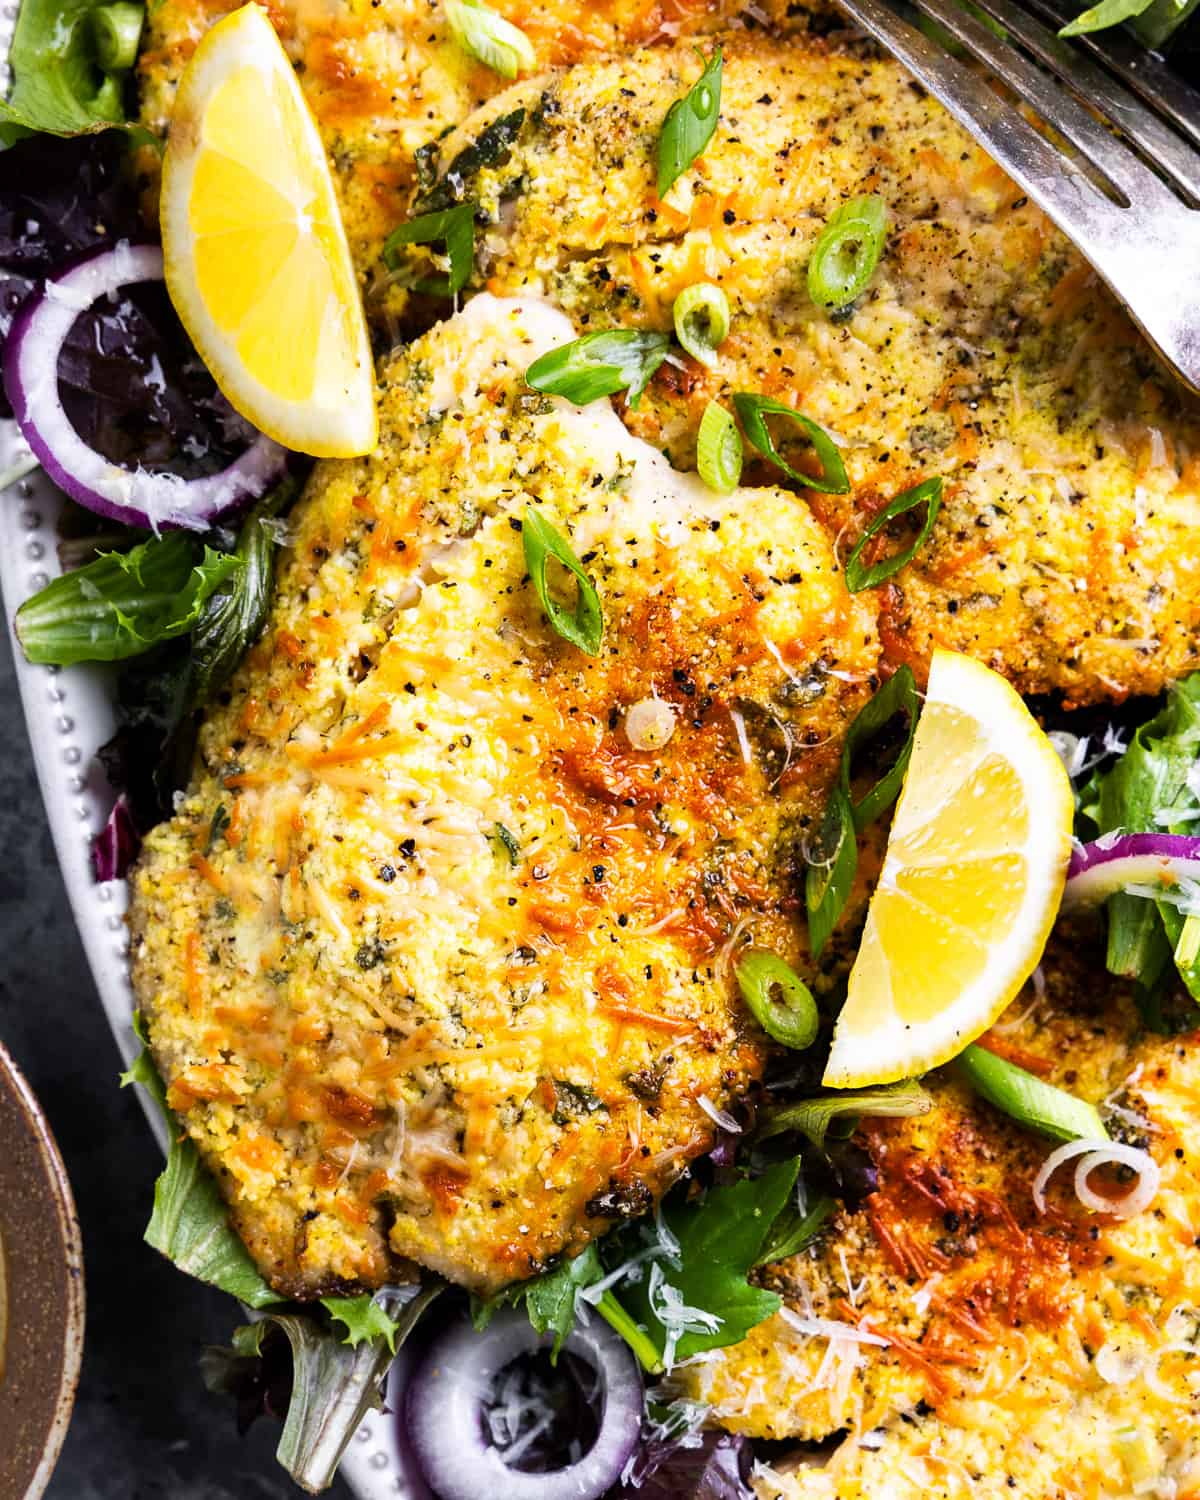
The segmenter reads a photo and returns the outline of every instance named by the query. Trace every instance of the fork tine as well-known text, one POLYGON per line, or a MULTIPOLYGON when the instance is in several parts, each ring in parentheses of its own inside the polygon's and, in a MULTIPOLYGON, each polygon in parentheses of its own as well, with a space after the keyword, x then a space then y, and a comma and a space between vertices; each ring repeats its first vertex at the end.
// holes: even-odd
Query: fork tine
POLYGON ((1096 185, 979 76, 914 27, 903 21, 881 0, 837 0, 840 6, 902 62, 1072 240, 1084 232, 1106 237, 1111 231, 1114 217, 1123 217, 1096 185))
POLYGON ((1194 207, 1200 203, 1200 156, 1157 116, 1097 64, 1042 25, 1011 0, 973 0, 976 5, 1004 27, 1012 37, 1068 84, 1082 99, 1107 117, 1153 164, 1158 166, 1188 198, 1194 207))
POLYGON ((935 20, 1029 104, 1057 132, 1079 151, 1113 186, 1128 203, 1164 208, 1172 202, 1171 194, 1159 178, 1069 93, 1056 83, 1049 73, 1021 55, 1011 43, 998 37, 955 0, 913 0, 917 7, 935 20))
MULTIPOLYGON (((1138 44, 1120 27, 1096 33, 1086 33, 1073 38, 1074 42, 1087 50, 1184 136, 1200 148, 1200 95, 1174 75, 1159 57, 1138 44)), ((1067 24, 1075 15, 1059 0, 1029 0, 1030 7, 1056 28, 1067 24)))

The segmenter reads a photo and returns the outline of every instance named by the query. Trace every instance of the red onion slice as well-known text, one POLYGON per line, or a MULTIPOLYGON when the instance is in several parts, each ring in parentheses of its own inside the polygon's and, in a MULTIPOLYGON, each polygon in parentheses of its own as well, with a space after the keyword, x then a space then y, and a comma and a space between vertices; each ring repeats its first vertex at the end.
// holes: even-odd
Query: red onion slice
POLYGON ((1099 904, 1130 885, 1161 885, 1166 891, 1183 879, 1200 880, 1200 837, 1161 833, 1107 834, 1096 840, 1076 847, 1069 863, 1063 902, 1063 910, 1099 904))
POLYGON ((76 319, 102 296, 113 295, 126 285, 163 278, 163 253, 158 247, 120 242, 78 261, 29 298, 15 319, 4 348, 3 370, 5 387, 23 436, 53 482, 81 505, 120 522, 157 529, 170 527, 204 530, 215 518, 240 503, 260 497, 283 472, 287 459, 287 450, 262 434, 229 467, 218 473, 190 480, 169 473, 125 469, 86 444, 69 420, 61 400, 58 376, 59 355, 76 319))
POLYGON ((552 1337, 536 1333, 521 1310, 499 1312, 483 1332, 477 1332, 467 1320, 456 1321, 433 1343, 409 1382, 407 1396, 407 1430, 426 1481, 442 1500, 595 1500, 616 1484, 638 1441, 643 1407, 642 1384, 635 1361, 625 1343, 596 1317, 585 1327, 576 1326, 562 1347, 595 1370, 600 1380, 603 1404, 595 1443, 577 1462, 549 1473, 531 1473, 507 1466, 486 1435, 482 1403, 494 1388, 502 1371, 520 1357, 550 1346, 552 1337))
POLYGON ((1067 1160, 1081 1157, 1075 1169, 1073 1187, 1080 1202, 1091 1211, 1106 1213, 1118 1218, 1132 1218, 1145 1210, 1158 1192, 1161 1174, 1158 1165, 1146 1151, 1109 1140, 1074 1140, 1056 1148, 1045 1160, 1032 1186, 1034 1202, 1040 1213, 1046 1211, 1045 1188, 1057 1167, 1067 1160), (1128 1166, 1137 1173, 1137 1181, 1122 1198, 1111 1199, 1096 1193, 1090 1186, 1088 1180, 1093 1169, 1109 1164, 1128 1166))

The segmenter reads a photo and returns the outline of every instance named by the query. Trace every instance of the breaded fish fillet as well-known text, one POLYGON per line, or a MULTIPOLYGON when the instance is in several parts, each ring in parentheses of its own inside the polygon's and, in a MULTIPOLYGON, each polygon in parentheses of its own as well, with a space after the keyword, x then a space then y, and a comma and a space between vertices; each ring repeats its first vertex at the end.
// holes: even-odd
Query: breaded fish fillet
MULTIPOLYGON (((293 61, 332 162, 351 249, 365 280, 376 278, 381 241, 402 216, 407 191, 418 179, 438 138, 506 84, 502 76, 475 61, 451 36, 438 0, 267 0, 266 11, 293 61)), ((588 57, 745 24, 736 0, 590 0, 586 7, 560 0, 530 6, 501 3, 494 7, 520 26, 534 46, 538 71, 567 65, 588 57)), ((138 65, 141 119, 157 134, 168 134, 178 79, 204 32, 242 0, 157 0, 147 11, 146 34, 138 65)), ((808 24, 805 13, 789 18, 787 0, 768 0, 755 8, 758 18, 793 27, 808 24)), ((142 169, 156 183, 159 163, 156 153, 144 152, 142 169)))
POLYGON ((134 981, 172 1106, 218 1176, 237 1225, 272 1284, 293 1294, 394 1279, 409 1258, 482 1291, 527 1275, 650 1203, 713 1138, 712 1115, 759 1073, 764 1037, 739 1006, 729 960, 733 936, 797 956, 796 890, 805 839, 824 799, 847 723, 872 690, 878 651, 872 608, 848 596, 828 539, 797 496, 771 487, 721 498, 628 434, 605 402, 583 411, 529 392, 522 375, 534 356, 572 336, 570 323, 547 305, 480 297, 384 367, 380 448, 367 460, 320 464, 295 514, 269 626, 203 730, 197 775, 176 817, 151 835, 133 881, 134 981), (525 569, 520 519, 532 504, 568 537, 603 598, 607 633, 595 659, 555 636, 525 569), (649 750, 627 716, 639 703, 670 738, 649 750))
POLYGON ((848 497, 810 496, 810 504, 844 555, 885 501, 934 473, 946 478, 944 509, 928 545, 877 595, 886 660, 922 668, 937 645, 965 651, 1002 671, 1025 693, 1059 692, 1076 703, 1156 691, 1200 662, 1200 404, 1156 368, 1143 340, 1075 251, 926 92, 892 60, 831 53, 816 41, 727 36, 721 122, 704 154, 661 204, 653 188, 663 100, 680 95, 698 71, 691 48, 655 49, 575 67, 553 79, 514 85, 441 143, 440 161, 455 161, 500 121, 519 122, 512 148, 499 162, 440 189, 482 205, 478 269, 494 293, 538 292, 564 307, 579 326, 670 328, 673 299, 698 280, 718 283, 732 304, 732 327, 713 370, 691 360, 661 368, 629 426, 688 467, 705 404, 744 389, 784 400, 826 425, 842 444, 854 488, 848 497), (876 276, 851 316, 832 318, 809 299, 804 274, 816 237, 838 203, 859 192, 878 192, 889 207, 889 238, 876 276))
POLYGON ((787 1500, 982 1496, 1037 1500, 1073 1496, 1102 1500, 1140 1493, 1191 1495, 1200 1487, 1200 1216, 1194 1124, 1200 1077, 1197 1033, 1168 1040, 1142 1032, 1129 988, 1082 955, 1103 953, 1103 935, 1090 931, 1059 934, 1038 976, 986 1040, 1000 1054, 1103 1107, 1111 1133, 1153 1153, 1163 1179, 1152 1208, 1125 1223, 1088 1214, 1070 1192, 1072 1162, 1052 1179, 1044 1215, 1035 1206, 1031 1184, 1054 1143, 1016 1127, 954 1080, 952 1068, 930 1080, 935 1110, 916 1120, 866 1122, 859 1135, 878 1172, 878 1189, 855 1211, 842 1211, 813 1248, 763 1271, 763 1281, 784 1295, 787 1308, 738 1345, 697 1357, 673 1377, 677 1391, 708 1403, 720 1424, 767 1438, 838 1439, 838 1445, 799 1453, 759 1478, 758 1493, 787 1500))

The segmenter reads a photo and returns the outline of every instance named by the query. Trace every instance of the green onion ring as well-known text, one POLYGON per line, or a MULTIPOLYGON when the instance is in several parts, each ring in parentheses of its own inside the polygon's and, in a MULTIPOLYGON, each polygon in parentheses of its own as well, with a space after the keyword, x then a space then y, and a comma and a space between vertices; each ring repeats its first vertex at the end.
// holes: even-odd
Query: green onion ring
POLYGON ((816 1005, 809 989, 791 967, 780 956, 765 950, 755 950, 745 955, 736 968, 735 974, 743 1000, 765 1032, 776 1041, 794 1050, 805 1050, 816 1038, 819 1021, 816 1005), (773 997, 776 990, 780 992, 780 1000, 773 997))
POLYGON ((850 553, 844 569, 847 590, 853 594, 882 583, 908 564, 926 543, 934 527, 942 503, 943 479, 935 476, 897 495, 874 517, 850 553), (868 543, 891 520, 921 504, 927 505, 924 522, 911 545, 868 566, 862 562, 861 556, 868 543))
POLYGON ((865 195, 849 200, 834 213, 818 238, 807 267, 807 285, 812 301, 829 312, 848 308, 864 291, 879 262, 886 236, 887 211, 883 199, 876 195, 865 195))
POLYGON ((593 656, 599 653, 604 627, 602 607, 597 590, 567 540, 538 509, 529 504, 525 510, 522 525, 522 537, 526 566, 547 619, 561 637, 593 656), (548 564, 552 556, 576 578, 577 593, 574 611, 570 611, 558 602, 550 592, 547 577, 548 564))
POLYGON ((739 485, 743 463, 743 447, 741 437, 732 414, 715 401, 709 401, 701 420, 697 442, 697 467, 701 478, 710 489, 722 494, 730 494, 739 485))
POLYGON ((730 310, 727 298, 722 289, 710 283, 697 283, 685 289, 676 299, 673 308, 673 322, 678 342, 693 358, 710 367, 716 366, 716 349, 728 335, 730 324, 730 310))
POLYGON ((116 0, 116 3, 101 6, 92 11, 90 17, 96 61, 101 70, 107 73, 119 73, 129 70, 136 61, 146 7, 131 0, 116 0))

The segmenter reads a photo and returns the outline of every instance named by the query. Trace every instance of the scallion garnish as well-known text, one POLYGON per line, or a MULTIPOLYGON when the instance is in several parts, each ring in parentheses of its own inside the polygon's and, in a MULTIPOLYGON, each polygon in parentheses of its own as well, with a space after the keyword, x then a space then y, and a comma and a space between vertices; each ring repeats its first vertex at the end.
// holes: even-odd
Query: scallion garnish
POLYGON ((716 350, 728 335, 730 324, 730 310, 728 300, 722 289, 710 283, 697 283, 687 288, 676 298, 673 308, 673 319, 676 337, 681 346, 697 360, 711 367, 716 364, 716 350))
POLYGON ((819 956, 849 898, 857 868, 857 850, 852 809, 846 792, 840 782, 831 791, 814 848, 806 850, 805 897, 810 949, 814 958, 819 956))
POLYGON ((814 849, 809 854, 804 888, 812 955, 819 956, 849 898, 857 868, 857 836, 890 806, 898 795, 912 751, 918 714, 918 703, 912 671, 905 664, 872 697, 852 722, 844 743, 837 782, 831 792, 814 849), (875 738, 899 713, 906 717, 906 733, 887 768, 863 796, 854 802, 851 793, 855 757, 862 745, 875 738))
POLYGON ((521 853, 519 842, 516 837, 503 823, 495 822, 492 831, 488 836, 497 852, 502 852, 509 865, 515 867, 520 863, 521 853))
POLYGON ((840 452, 830 437, 816 422, 776 399, 739 391, 733 395, 734 406, 748 440, 757 451, 772 461, 796 482, 810 489, 828 493, 847 493, 850 486, 840 452), (820 461, 822 471, 819 477, 810 476, 791 467, 778 451, 766 422, 768 416, 785 417, 800 428, 810 442, 820 461))
POLYGON ((746 954, 738 964, 735 973, 742 998, 764 1031, 777 1042, 796 1050, 803 1050, 810 1046, 816 1037, 819 1019, 815 1002, 808 988, 791 967, 779 956, 769 951, 757 950, 746 954))
POLYGON ((115 3, 98 6, 90 12, 93 42, 97 66, 106 73, 124 72, 133 67, 136 61, 145 15, 145 5, 128 0, 115 0, 115 3))
POLYGON ((720 111, 723 67, 722 49, 717 45, 700 76, 685 95, 672 104, 665 118, 658 144, 658 169, 657 190, 659 198, 663 199, 675 182, 705 150, 714 134, 720 111))
POLYGON ((534 506, 528 506, 523 517, 522 532, 526 565, 545 614, 558 634, 590 655, 596 655, 599 651, 604 629, 603 612, 597 591, 567 540, 534 506), (554 598, 549 589, 546 570, 552 557, 574 575, 577 585, 575 608, 570 612, 554 598))
POLYGON ((476 0, 444 0, 446 19, 455 42, 477 60, 509 80, 515 79, 521 71, 532 71, 537 64, 533 46, 524 33, 498 13, 476 0))
POLYGON ((721 494, 730 494, 740 482, 743 460, 742 440, 733 416, 716 401, 709 401, 700 423, 697 442, 697 467, 701 478, 708 487, 721 494))
POLYGON ((886 235, 887 208, 879 195, 865 195, 849 200, 834 213, 819 236, 808 264, 807 283, 810 296, 816 305, 831 311, 841 310, 851 305, 864 291, 880 259, 886 235))
POLYGON ((845 565, 845 582, 849 593, 855 593, 884 582, 909 563, 929 538, 941 506, 943 483, 942 477, 933 477, 903 492, 891 500, 870 523, 852 550, 845 565), (862 553, 873 537, 894 518, 922 504, 927 506, 924 522, 912 543, 900 551, 869 565, 863 564, 862 553))
POLYGON ((454 295, 467 284, 473 267, 474 253, 474 222, 477 204, 472 201, 422 215, 398 226, 389 234, 384 244, 382 254, 385 264, 393 272, 399 268, 397 249, 402 244, 444 244, 450 271, 445 278, 424 278, 413 283, 415 290, 433 295, 454 295))
POLYGON ((972 1044, 956 1059, 956 1067, 976 1091, 997 1108, 1022 1125, 1063 1141, 1079 1139, 1104 1140, 1108 1133, 1095 1107, 1072 1094, 1045 1082, 1034 1075, 983 1047, 972 1044))
POLYGON ((919 709, 916 688, 911 668, 903 664, 872 697, 852 722, 843 747, 841 773, 848 793, 854 772, 854 759, 860 747, 874 738, 898 715, 905 715, 906 727, 904 739, 896 749, 890 764, 866 793, 852 805, 855 827, 859 833, 877 819, 895 800, 899 793, 912 751, 919 709))
POLYGON ((562 396, 580 406, 627 389, 629 406, 635 409, 649 380, 662 363, 670 347, 670 337, 665 334, 635 330, 608 330, 587 334, 538 358, 526 371, 526 381, 532 388, 547 394, 562 396))
POLYGON ((826 1138, 834 1121, 849 1117, 855 1121, 859 1116, 900 1118, 924 1115, 932 1109, 933 1099, 916 1079, 903 1081, 857 1092, 830 1094, 772 1108, 763 1113, 755 1137, 758 1142, 789 1131, 801 1132, 820 1150, 824 1150, 826 1138))

